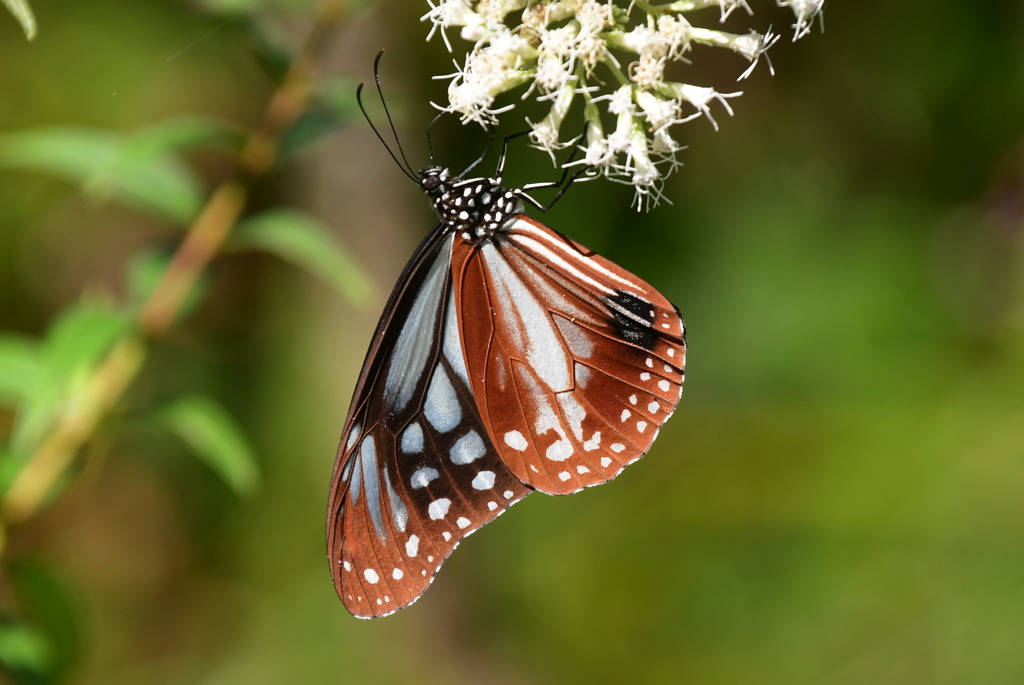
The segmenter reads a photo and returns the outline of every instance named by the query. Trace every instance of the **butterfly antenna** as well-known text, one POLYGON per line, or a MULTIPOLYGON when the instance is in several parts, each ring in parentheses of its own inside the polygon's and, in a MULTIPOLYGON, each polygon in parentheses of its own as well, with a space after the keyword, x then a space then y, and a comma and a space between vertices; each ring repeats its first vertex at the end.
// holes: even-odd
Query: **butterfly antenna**
POLYGON ((403 173, 412 180, 418 183, 419 181, 399 160, 389 146, 377 128, 368 114, 363 103, 361 95, 365 83, 360 83, 356 92, 357 103, 364 117, 378 139, 399 168, 403 173))
POLYGON ((415 180, 415 171, 406 156, 403 149, 392 118, 389 111, 386 101, 383 95, 379 74, 379 64, 385 51, 382 49, 377 55, 374 62, 374 78, 378 95, 384 110, 390 129, 395 140, 400 155, 405 164, 405 167, 415 180))
POLYGON ((430 162, 430 166, 437 166, 436 164, 432 140, 432 130, 437 121, 442 117, 445 112, 440 112, 432 119, 427 128, 427 139, 430 162))

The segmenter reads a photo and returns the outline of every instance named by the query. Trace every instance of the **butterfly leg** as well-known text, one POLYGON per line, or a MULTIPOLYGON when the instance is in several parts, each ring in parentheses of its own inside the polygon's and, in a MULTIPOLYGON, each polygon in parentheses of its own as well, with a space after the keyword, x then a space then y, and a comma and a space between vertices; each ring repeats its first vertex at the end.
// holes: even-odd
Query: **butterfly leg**
POLYGON ((574 145, 570 155, 562 166, 563 172, 560 178, 554 182, 541 182, 524 185, 521 190, 523 199, 529 202, 538 209, 543 212, 550 210, 576 180, 590 168, 584 165, 570 176, 570 167, 580 147, 574 145), (560 186, 560 189, 547 205, 542 205, 525 191, 560 186))
MULTIPOLYGON (((494 128, 489 128, 489 137, 487 142, 481 155, 457 176, 457 179, 462 179, 481 163, 489 154, 492 147, 495 136, 494 128)), ((428 145, 429 143, 429 131, 428 133, 428 145)))

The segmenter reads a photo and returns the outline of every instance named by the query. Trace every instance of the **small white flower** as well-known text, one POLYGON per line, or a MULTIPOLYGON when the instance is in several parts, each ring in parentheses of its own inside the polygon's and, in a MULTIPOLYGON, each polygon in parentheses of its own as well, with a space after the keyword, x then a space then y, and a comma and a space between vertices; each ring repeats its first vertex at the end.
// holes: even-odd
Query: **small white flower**
POLYGON ((633 88, 629 85, 623 85, 610 95, 594 98, 594 102, 606 99, 609 103, 608 108, 609 112, 616 115, 627 114, 632 117, 634 111, 633 100, 633 88))
POLYGON ((665 57, 656 57, 649 53, 640 54, 640 59, 632 64, 630 70, 630 77, 632 81, 642 88, 649 89, 653 89, 662 84, 664 75, 665 57))
MULTIPOLYGON (((663 180, 679 166, 678 154, 683 148, 671 134, 676 125, 704 116, 718 129, 711 107, 718 103, 730 116, 734 112, 727 101, 741 93, 723 93, 708 85, 665 81, 673 62, 690 62, 693 44, 728 49, 750 62, 739 78, 745 78, 780 37, 771 32, 738 34, 693 24, 694 17, 714 23, 714 16, 695 11, 716 6, 722 22, 738 8, 752 15, 749 0, 666 0, 662 2, 631 0, 427 0, 430 10, 421 18, 431 24, 427 39, 440 32, 447 48, 452 51, 447 29, 456 27, 469 50, 460 68, 448 76, 448 104, 438 108, 458 115, 464 121, 490 126, 515 104, 495 105, 498 95, 526 85, 523 96, 552 102, 548 114, 530 128, 532 144, 554 156, 556 150, 578 143, 582 158, 572 164, 586 165, 588 173, 635 186, 637 206, 648 206, 662 199, 663 180), (576 99, 582 99, 586 128, 583 142, 567 118, 576 99)), ((774 0, 794 12, 794 41, 807 34, 815 18, 821 16, 824 0, 774 0)))
POLYGON ((439 4, 435 5, 433 0, 427 0, 431 10, 421 17, 421 21, 428 20, 433 24, 426 40, 431 39, 436 31, 440 28, 443 40, 451 53, 452 49, 444 29, 453 26, 467 27, 473 25, 482 25, 484 19, 468 5, 466 0, 439 0, 439 4))
POLYGON ((680 100, 687 102, 696 108, 698 115, 704 115, 712 124, 717 131, 719 126, 711 114, 710 105, 713 101, 718 101, 731 117, 734 113, 726 99, 740 96, 743 92, 721 93, 712 88, 702 87, 681 83, 666 84, 665 90, 680 100))
POLYGON ((653 130, 657 131, 671 125, 679 120, 680 109, 678 101, 673 99, 660 98, 647 91, 638 91, 636 95, 636 101, 653 130))
POLYGON ((796 18, 796 23, 792 25, 794 32, 793 41, 798 40, 808 34, 814 19, 822 17, 822 11, 824 0, 779 0, 779 6, 787 6, 793 11, 796 18))
POLYGON ((572 64, 564 62, 557 55, 543 54, 538 59, 534 80, 541 92, 545 94, 560 90, 573 79, 572 64))
POLYGON ((625 49, 634 52, 641 56, 645 55, 660 56, 667 53, 667 45, 663 37, 655 30, 648 26, 644 25, 622 34, 618 43, 625 49))
POLYGON ((575 96, 575 89, 571 86, 564 86, 556 95, 552 106, 548 114, 541 122, 532 125, 530 137, 535 145, 549 153, 554 163, 553 154, 555 150, 565 147, 575 141, 561 142, 559 138, 559 131, 575 96))
POLYGON ((657 21, 659 35, 667 50, 667 58, 677 60, 690 50, 691 32, 691 26, 685 17, 668 14, 659 17, 657 21))
MULTIPOLYGON (((777 42, 780 36, 769 32, 763 35, 756 32, 752 32, 744 36, 739 36, 733 43, 733 49, 752 62, 739 78, 739 80, 745 79, 755 68, 761 56, 773 45, 777 42)), ((769 60, 769 72, 774 76, 774 70, 769 60)))

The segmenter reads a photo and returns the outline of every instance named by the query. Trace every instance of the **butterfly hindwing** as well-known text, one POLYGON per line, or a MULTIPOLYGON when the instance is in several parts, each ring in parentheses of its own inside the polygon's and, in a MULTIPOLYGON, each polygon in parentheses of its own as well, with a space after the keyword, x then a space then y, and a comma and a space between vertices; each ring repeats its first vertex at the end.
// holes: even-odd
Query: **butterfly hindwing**
POLYGON ((523 483, 548 494, 566 494, 610 480, 649 449, 660 427, 673 412, 680 398, 685 356, 684 326, 674 306, 649 284, 534 220, 519 214, 506 229, 474 249, 454 243, 453 270, 462 287, 456 289, 456 305, 460 314, 469 376, 486 427, 505 464, 523 483))

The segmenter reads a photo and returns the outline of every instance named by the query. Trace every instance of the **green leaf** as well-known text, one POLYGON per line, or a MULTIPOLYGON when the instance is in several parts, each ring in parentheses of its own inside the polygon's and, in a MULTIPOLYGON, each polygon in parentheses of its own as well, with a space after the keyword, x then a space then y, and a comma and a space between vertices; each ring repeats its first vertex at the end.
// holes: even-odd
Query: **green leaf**
POLYGON ((52 652, 45 636, 41 630, 21 622, 4 621, 0 623, 0 674, 10 672, 16 682, 47 682, 52 663, 52 652))
MULTIPOLYGON (((133 255, 128 262, 125 275, 129 299, 129 308, 137 313, 161 280, 170 262, 171 254, 166 251, 154 249, 141 251, 133 255)), ((199 278, 198 282, 189 291, 176 317, 178 319, 184 319, 194 310, 206 295, 209 277, 205 271, 199 278)))
POLYGON ((320 86, 311 104, 298 120, 290 127, 283 137, 281 143, 282 156, 291 156, 328 134, 361 117, 355 95, 356 83, 351 78, 336 78, 320 86))
POLYGON ((198 147, 208 147, 222 145, 240 146, 244 139, 243 133, 235 127, 216 120, 199 117, 182 117, 161 122, 132 133, 126 142, 124 156, 130 158, 144 159, 170 153, 198 147))
POLYGON ((207 11, 227 15, 235 15, 246 16, 255 14, 260 10, 266 10, 266 0, 203 0, 202 5, 207 11))
POLYGON ((76 371, 93 366, 104 355, 117 339, 124 335, 131 328, 132 322, 124 313, 114 310, 110 305, 94 300, 84 299, 65 310, 51 326, 42 344, 42 360, 48 374, 59 382, 66 382, 76 371))
POLYGON ((24 464, 24 460, 12 451, 8 449, 0 448, 0 493, 5 493, 14 481, 24 464))
POLYGON ((38 382, 40 371, 38 346, 29 339, 13 336, 1 336, 0 341, 0 402, 14 405, 22 401, 27 397, 38 382))
POLYGON ((237 247, 259 249, 272 253, 301 267, 323 279, 345 297, 357 305, 366 304, 373 290, 372 282, 343 245, 331 237, 323 225, 308 215, 291 210, 275 210, 258 215, 242 222, 233 234, 232 244, 237 247))
POLYGON ((192 395, 182 398, 165 407, 159 412, 159 416, 173 432, 184 440, 194 450, 196 455, 220 476, 222 480, 240 496, 247 496, 253 493, 259 484, 260 477, 254 454, 246 438, 232 417, 218 404, 208 397, 192 395))
POLYGON ((74 599, 64 582, 47 567, 41 564, 21 561, 9 564, 10 583, 25 618, 44 642, 45 650, 42 654, 46 659, 40 663, 45 667, 44 672, 48 677, 42 682, 57 682, 61 676, 67 673, 78 655, 80 643, 79 624, 74 599))
POLYGON ((64 311, 52 325, 39 347, 38 354, 38 372, 33 386, 27 389, 18 416, 12 440, 12 447, 16 453, 24 454, 32 448, 44 433, 60 409, 61 402, 69 395, 75 381, 85 376, 117 340, 131 329, 131 322, 125 315, 95 301, 84 300, 64 311))
POLYGON ((117 199, 141 210, 184 225, 189 223, 198 211, 201 200, 200 185, 189 169, 178 159, 157 146, 153 139, 142 138, 141 144, 131 136, 98 129, 56 127, 17 132, 0 137, 0 165, 49 172, 77 184, 89 196, 98 200, 117 199))
POLYGON ((357 84, 354 79, 346 77, 337 77, 326 81, 320 85, 317 90, 315 100, 332 110, 340 119, 347 120, 360 117, 361 115, 356 97, 357 84))
POLYGON ((33 40, 37 34, 37 27, 35 18, 28 3, 24 0, 3 0, 3 3, 20 24, 28 40, 33 40))

